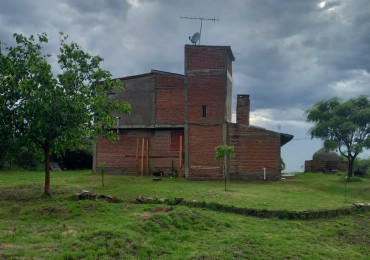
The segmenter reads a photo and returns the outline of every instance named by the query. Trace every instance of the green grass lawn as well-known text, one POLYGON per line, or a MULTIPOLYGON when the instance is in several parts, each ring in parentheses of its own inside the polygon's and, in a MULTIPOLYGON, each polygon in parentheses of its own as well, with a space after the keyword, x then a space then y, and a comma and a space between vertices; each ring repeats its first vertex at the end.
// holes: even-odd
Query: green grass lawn
POLYGON ((344 174, 325 175, 321 174, 300 174, 283 182, 228 182, 228 191, 224 191, 223 182, 202 182, 165 178, 161 181, 154 182, 151 177, 142 177, 105 175, 105 187, 101 186, 101 177, 88 171, 52 173, 52 198, 41 198, 44 176, 42 172, 9 172, 1 171, 0 179, 0 259, 273 259, 370 259, 370 212, 327 219, 298 220, 264 219, 183 206, 153 205, 142 205, 131 203, 138 196, 165 198, 181 197, 187 200, 214 202, 227 205, 260 209, 301 211, 306 210, 332 209, 348 207, 355 201, 370 203, 370 179, 345 184, 344 174), (72 195, 83 190, 90 190, 100 194, 111 195, 124 201, 121 203, 109 203, 102 201, 75 201, 71 199, 72 195))

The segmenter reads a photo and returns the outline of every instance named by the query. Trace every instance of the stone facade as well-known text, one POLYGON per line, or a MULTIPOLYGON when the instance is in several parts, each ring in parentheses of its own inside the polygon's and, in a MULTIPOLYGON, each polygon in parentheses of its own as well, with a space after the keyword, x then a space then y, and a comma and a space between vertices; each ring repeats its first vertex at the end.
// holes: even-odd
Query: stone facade
POLYGON ((125 92, 119 93, 111 93, 111 97, 130 102, 134 111, 129 115, 116 115, 121 117, 116 130, 120 136, 120 140, 113 144, 100 138, 96 144, 94 163, 95 171, 98 165, 104 164, 108 172, 116 172, 128 174, 150 174, 157 171, 162 171, 167 174, 182 172, 189 179, 203 180, 222 179, 222 164, 214 159, 216 146, 224 144, 235 146, 235 157, 226 161, 226 170, 230 179, 239 180, 280 180, 280 147, 291 140, 293 136, 264 129, 249 124, 250 105, 250 95, 237 95, 237 123, 231 123, 232 111, 231 107, 232 99, 232 64, 234 57, 229 46, 211 46, 185 45, 185 75, 157 71, 153 71, 149 73, 120 79, 126 86, 125 92))

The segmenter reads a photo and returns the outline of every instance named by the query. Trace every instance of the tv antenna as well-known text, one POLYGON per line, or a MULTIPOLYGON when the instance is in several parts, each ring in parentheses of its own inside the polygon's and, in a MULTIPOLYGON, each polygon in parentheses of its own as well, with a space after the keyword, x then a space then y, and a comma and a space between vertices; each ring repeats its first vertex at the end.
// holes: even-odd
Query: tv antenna
POLYGON ((200 46, 200 41, 202 30, 202 25, 203 21, 213 21, 215 23, 217 21, 219 21, 219 18, 211 18, 197 17, 193 17, 181 16, 181 19, 192 20, 200 20, 200 29, 199 33, 197 32, 191 37, 189 37, 190 41, 194 44, 195 44, 199 41, 198 45, 199 44, 200 46))
POLYGON ((191 37, 189 35, 189 39, 195 46, 197 42, 198 41, 200 40, 200 34, 201 33, 197 32, 191 37))

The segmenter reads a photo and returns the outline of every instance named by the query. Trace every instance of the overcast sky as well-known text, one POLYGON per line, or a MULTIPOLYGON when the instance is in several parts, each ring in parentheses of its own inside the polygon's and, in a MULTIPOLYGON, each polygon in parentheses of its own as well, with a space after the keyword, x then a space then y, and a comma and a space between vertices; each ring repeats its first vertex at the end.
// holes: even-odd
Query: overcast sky
MULTIPOLYGON (((370 0, 227 0, 62 0, 0 0, 0 41, 10 44, 14 43, 12 36, 15 32, 27 35, 46 32, 51 43, 47 50, 52 54, 57 54, 59 39, 58 32, 63 32, 93 55, 99 55, 104 58, 104 68, 110 70, 115 78, 150 72, 153 69, 184 74, 184 44, 190 44, 189 37, 200 30, 200 21, 183 19, 180 17, 217 18, 216 22, 204 20, 202 26, 201 45, 230 45, 236 59, 233 65, 233 96, 235 101, 236 94, 249 94, 251 99, 251 124, 272 130, 293 134, 296 138, 282 148, 282 156, 287 165, 286 171, 303 171, 304 161, 312 158, 312 154, 322 146, 321 140, 311 140, 307 133, 310 126, 305 121, 304 112, 320 100, 337 96, 345 99, 361 95, 369 95, 370 85, 370 0)), ((363 156, 370 156, 367 151, 363 156)))

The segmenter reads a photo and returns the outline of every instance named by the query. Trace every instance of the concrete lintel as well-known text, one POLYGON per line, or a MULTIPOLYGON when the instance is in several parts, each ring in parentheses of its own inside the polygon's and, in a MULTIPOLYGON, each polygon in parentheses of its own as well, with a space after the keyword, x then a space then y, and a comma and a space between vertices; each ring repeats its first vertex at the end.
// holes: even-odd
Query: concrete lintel
POLYGON ((121 125, 117 127, 120 129, 159 129, 168 128, 173 129, 180 128, 184 128, 184 125, 172 125, 160 124, 157 124, 153 125, 121 125))
POLYGON ((214 76, 221 75, 221 76, 226 74, 226 70, 224 69, 197 69, 195 70, 187 70, 187 76, 214 76))
POLYGON ((228 122, 224 120, 210 120, 208 121, 186 121, 187 124, 191 125, 208 126, 220 125, 227 124, 228 122))

